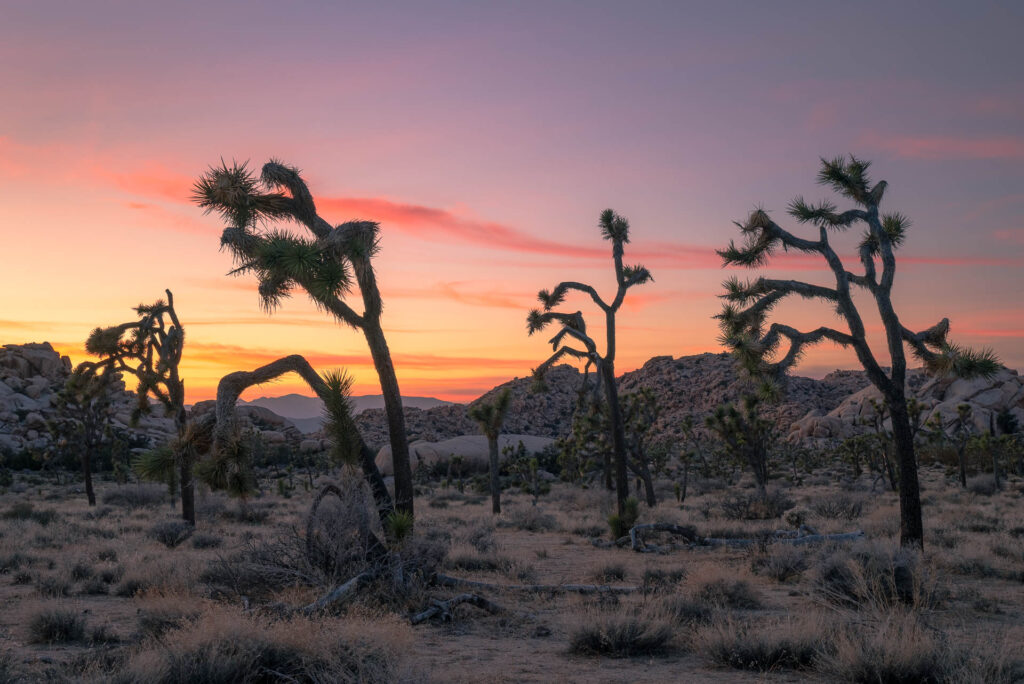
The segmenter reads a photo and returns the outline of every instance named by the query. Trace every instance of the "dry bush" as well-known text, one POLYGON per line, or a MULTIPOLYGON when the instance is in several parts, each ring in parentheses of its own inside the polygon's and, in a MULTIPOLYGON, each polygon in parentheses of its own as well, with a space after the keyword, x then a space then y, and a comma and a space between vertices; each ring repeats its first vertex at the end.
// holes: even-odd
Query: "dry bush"
POLYGON ((183 627, 185 623, 196 620, 200 615, 200 611, 194 608, 185 608, 191 603, 175 596, 168 596, 148 600, 137 612, 137 623, 141 634, 146 637, 161 638, 169 631, 183 627))
POLYGON ((166 486, 155 484, 141 484, 125 485, 105 491, 101 498, 102 504, 132 509, 136 508, 155 507, 166 503, 168 494, 166 486))
POLYGON ((505 518, 499 521, 499 527, 512 527, 520 530, 532 532, 543 532, 558 531, 560 527, 557 520, 554 516, 542 512, 539 508, 529 507, 514 510, 506 514, 505 518))
POLYGON ((189 538, 194 533, 194 527, 187 522, 183 521, 163 521, 156 524, 150 528, 147 534, 149 538, 159 542, 170 549, 176 547, 189 538))
POLYGON ((28 642, 34 644, 50 644, 79 642, 85 640, 86 620, 75 611, 57 607, 49 607, 40 610, 31 616, 27 624, 28 642))
POLYGON ((684 595, 669 595, 657 605, 658 613, 675 624, 687 626, 707 623, 711 621, 715 614, 714 608, 703 602, 684 595))
POLYGON ((716 664, 739 669, 768 672, 783 668, 810 669, 827 644, 827 630, 822 619, 815 616, 807 619, 775 621, 754 626, 728 619, 713 623, 702 630, 696 640, 698 647, 716 664))
POLYGON ((670 570, 666 570, 653 568, 646 568, 642 577, 641 585, 644 593, 671 591, 675 589, 687 576, 687 571, 683 568, 675 568, 670 570))
POLYGON ((217 535, 210 533, 201 532, 193 535, 191 540, 191 544, 193 548, 202 550, 207 549, 220 548, 223 544, 223 538, 217 535))
POLYGON ((829 602, 854 608, 871 607, 881 609, 901 604, 926 608, 936 605, 941 597, 940 589, 927 571, 918 553, 879 542, 860 541, 847 548, 836 547, 824 549, 815 569, 813 583, 817 592, 829 602))
POLYGON ((460 536, 460 540, 468 544, 480 553, 486 553, 495 551, 497 547, 497 543, 494 537, 495 529, 494 524, 490 521, 479 521, 469 526, 460 536))
POLYGON ((851 521, 860 517, 863 512, 865 501, 863 497, 858 497, 845 494, 837 494, 813 502, 810 507, 818 517, 833 520, 844 520, 851 521))
POLYGON ((35 509, 34 505, 29 502, 17 502, 8 508, 2 515, 3 518, 9 520, 34 522, 45 527, 58 520, 59 514, 54 509, 45 509, 41 510, 35 509))
POLYGON ((771 578, 780 582, 786 582, 799 579, 810 566, 809 552, 804 548, 786 545, 773 545, 766 548, 764 552, 754 556, 751 562, 751 567, 754 573, 771 578))
POLYGON ((688 579, 691 596, 695 600, 719 608, 746 609, 756 609, 761 607, 762 603, 758 593, 747 579, 738 576, 733 570, 716 566, 705 565, 693 573, 688 579))
POLYGON ((577 624, 570 629, 570 653, 584 655, 600 655, 614 658, 661 654, 668 650, 674 631, 670 622, 663 616, 647 612, 629 611, 629 612, 585 614, 577 624))
POLYGON ((397 682, 403 674, 399 660, 402 645, 394 625, 388 624, 388 632, 377 625, 349 621, 307 620, 273 621, 244 617, 214 609, 180 629, 168 631, 160 641, 134 655, 123 669, 114 675, 113 681, 121 683, 171 684, 181 682, 259 682, 282 681, 307 682, 397 682))
POLYGON ((607 583, 624 581, 627 573, 627 569, 625 564, 621 562, 608 562, 597 566, 593 571, 591 576, 596 581, 600 583, 607 583))
POLYGON ((724 518, 732 520, 763 520, 779 518, 786 511, 792 508, 794 503, 788 495, 780 490, 768 490, 763 495, 759 493, 745 494, 734 494, 727 497, 718 504, 724 518))
POLYGON ((1020 662, 1011 661, 985 648, 969 648, 952 644, 939 633, 926 627, 915 613, 898 611, 880 614, 873 620, 849 625, 835 636, 830 652, 821 654, 819 669, 825 675, 838 680, 868 684, 891 682, 895 684, 911 684, 933 682, 1006 682, 1019 681, 1024 672, 1020 662))

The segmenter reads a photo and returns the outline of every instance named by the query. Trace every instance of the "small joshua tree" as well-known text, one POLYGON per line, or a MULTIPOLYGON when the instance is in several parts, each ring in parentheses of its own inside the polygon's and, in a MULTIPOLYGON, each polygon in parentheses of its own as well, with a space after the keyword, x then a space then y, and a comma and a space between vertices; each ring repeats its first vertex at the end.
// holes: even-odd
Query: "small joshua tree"
POLYGON ((93 507, 97 504, 92 478, 92 466, 105 439, 113 437, 109 428, 110 416, 112 409, 111 395, 115 381, 119 380, 119 374, 109 368, 97 373, 73 373, 56 396, 54 417, 47 422, 58 446, 72 448, 77 454, 81 464, 88 504, 93 507))
POLYGON ((602 386, 609 411, 618 515, 625 516, 628 493, 627 454, 624 420, 618 396, 614 365, 616 354, 616 316, 629 289, 653 280, 650 271, 641 265, 630 266, 623 263, 624 245, 629 242, 629 222, 608 208, 600 216, 599 225, 603 238, 612 242, 612 255, 617 286, 614 298, 608 302, 601 298, 593 286, 573 281, 562 281, 552 291, 542 290, 537 294, 543 308, 531 310, 526 320, 530 336, 556 320, 562 327, 550 341, 555 353, 534 370, 535 379, 542 384, 545 372, 560 359, 567 356, 586 361, 585 372, 588 376, 591 367, 595 368, 596 382, 592 391, 599 396, 602 386), (596 342, 588 336, 582 312, 568 313, 552 311, 564 301, 569 291, 576 291, 588 294, 605 316, 606 342, 604 354, 599 353, 596 342))
POLYGON ((880 391, 891 418, 894 444, 900 471, 901 544, 923 547, 923 525, 913 431, 906 398, 906 344, 931 372, 989 376, 999 368, 992 351, 975 352, 948 342, 949 319, 917 333, 903 325, 891 301, 896 271, 895 253, 904 240, 911 221, 901 213, 879 213, 887 182, 872 183, 868 176, 869 162, 852 157, 823 160, 817 180, 855 203, 856 207, 840 212, 832 202, 810 203, 799 197, 790 203, 787 211, 796 221, 817 227, 817 239, 801 238, 783 229, 762 209, 755 209, 745 221, 737 224, 745 237, 741 247, 732 242, 719 252, 725 264, 754 268, 766 265, 777 248, 821 255, 836 280, 834 288, 799 281, 762 278, 745 282, 734 278, 725 282, 726 304, 719 316, 723 342, 751 373, 778 380, 796 363, 807 346, 826 340, 853 350, 871 382, 880 391), (823 326, 807 332, 776 322, 765 328, 769 313, 781 300, 794 294, 828 303, 847 324, 848 332, 823 326), (872 295, 886 334, 889 371, 869 346, 861 314, 852 297, 855 289, 872 295), (849 272, 830 242, 830 231, 843 231, 860 222, 866 228, 858 250, 862 273, 849 272), (776 353, 784 339, 790 347, 778 358, 776 353))
POLYGON ((500 496, 501 490, 499 474, 499 456, 498 441, 503 423, 509 409, 511 397, 509 388, 505 388, 492 402, 478 402, 469 408, 469 417, 477 422, 487 439, 489 454, 490 484, 492 503, 492 514, 500 514, 500 496))
POLYGON ((129 373, 137 378, 137 404, 132 413, 133 423, 152 410, 152 399, 163 407, 166 414, 173 419, 177 432, 174 450, 179 471, 183 519, 195 525, 194 488, 192 474, 195 449, 190 443, 190 432, 186 430, 185 389, 179 370, 184 344, 184 331, 174 308, 173 294, 166 289, 167 298, 150 305, 141 304, 135 308, 139 320, 93 330, 86 342, 86 351, 100 359, 96 362, 88 361, 78 365, 75 375, 93 377, 111 372, 129 373))
POLYGON ((383 305, 372 262, 379 249, 379 224, 369 221, 352 221, 333 226, 318 214, 312 195, 297 169, 273 160, 263 166, 259 179, 243 165, 213 167, 196 182, 194 198, 199 207, 220 213, 228 224, 222 234, 221 245, 232 252, 238 266, 232 274, 254 273, 258 278, 261 304, 271 312, 296 288, 304 290, 315 304, 341 322, 363 332, 380 381, 387 416, 395 479, 396 510, 413 515, 413 485, 404 415, 398 381, 381 323, 383 305), (298 236, 280 229, 265 230, 262 223, 274 220, 294 221, 308 229, 312 237, 298 236), (344 299, 352 285, 353 274, 365 310, 358 314, 344 299))
POLYGON ((761 400, 756 394, 745 394, 739 406, 727 404, 718 407, 713 414, 706 418, 706 426, 720 438, 732 456, 750 467, 761 495, 765 496, 768 477, 769 457, 776 434, 773 422, 761 416, 758 411, 761 400))

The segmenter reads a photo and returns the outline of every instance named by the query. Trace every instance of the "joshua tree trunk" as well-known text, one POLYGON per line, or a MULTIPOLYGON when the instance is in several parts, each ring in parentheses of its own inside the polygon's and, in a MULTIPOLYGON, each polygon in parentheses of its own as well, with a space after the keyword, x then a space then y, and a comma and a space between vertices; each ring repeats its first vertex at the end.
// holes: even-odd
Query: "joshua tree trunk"
POLYGON ((966 462, 965 453, 966 443, 962 441, 958 446, 957 450, 959 469, 959 477, 962 489, 966 489, 967 485, 966 462))
POLYGON ((96 506, 96 498, 92 480, 91 465, 91 448, 86 447, 83 451, 81 459, 81 463, 82 467, 86 493, 89 506, 96 506))
POLYGON ((405 425, 404 414, 399 386, 390 354, 383 332, 379 325, 367 325, 364 331, 380 381, 387 419, 392 456, 395 482, 395 510, 413 515, 414 490, 412 481, 408 442, 405 425))
POLYGON ((900 517, 901 527, 901 545, 923 547, 923 523, 917 463, 912 429, 902 387, 898 387, 896 392, 886 398, 892 422, 894 444, 899 470, 899 493, 901 513, 900 517))
POLYGON ((608 404, 612 430, 615 484, 618 513, 621 517, 625 512, 625 502, 629 495, 626 456, 626 445, 624 423, 618 396, 614 372, 613 362, 607 359, 602 363, 603 383, 608 404))
POLYGON ((489 453, 490 479, 490 484, 492 503, 492 514, 498 514, 501 512, 500 499, 501 490, 499 472, 499 461, 498 434, 492 433, 487 434, 489 453))

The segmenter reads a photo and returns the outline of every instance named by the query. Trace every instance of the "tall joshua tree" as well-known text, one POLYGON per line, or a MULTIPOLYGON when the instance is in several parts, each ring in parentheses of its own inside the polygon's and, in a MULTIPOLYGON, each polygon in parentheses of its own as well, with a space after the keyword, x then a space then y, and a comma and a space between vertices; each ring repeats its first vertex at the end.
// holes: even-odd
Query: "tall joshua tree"
POLYGON ((194 452, 187 444, 184 382, 179 372, 184 342, 184 330, 174 308, 173 294, 166 289, 167 299, 148 305, 141 304, 135 308, 139 320, 93 330, 86 342, 86 352, 99 357, 99 361, 87 361, 76 366, 75 375, 94 376, 111 372, 129 373, 137 378, 137 404, 132 413, 133 422, 151 411, 154 399, 174 421, 178 435, 175 450, 179 468, 183 519, 195 525, 194 487, 192 475, 194 452))
POLYGON ((489 456, 490 484, 492 499, 492 514, 500 514, 500 503, 499 454, 498 441, 502 427, 510 405, 511 393, 507 387, 492 402, 480 402, 469 408, 469 417, 478 423, 488 442, 489 456))
POLYGON ((87 499, 90 506, 96 506, 96 498, 92 478, 92 467, 98 451, 109 431, 109 421, 112 410, 111 394, 114 382, 121 376, 108 368, 95 373, 84 372, 72 374, 55 398, 55 417, 47 423, 59 446, 66 445, 76 451, 81 464, 87 499))
POLYGON ((395 477, 396 509, 411 515, 413 511, 413 489, 407 437, 398 381, 381 323, 382 301, 372 261, 379 249, 378 223, 367 221, 351 221, 334 226, 318 215, 312 195, 297 169, 273 160, 263 166, 259 179, 243 164, 214 166, 195 183, 194 201, 208 211, 218 211, 228 223, 221 236, 221 245, 232 252, 238 266, 232 274, 253 273, 258 277, 261 302, 268 311, 275 310, 296 287, 304 290, 315 304, 341 322, 361 331, 366 339, 380 381, 388 423, 395 477), (312 236, 299 236, 280 229, 264 229, 264 223, 275 220, 293 221, 305 227, 312 236), (358 313, 344 300, 352 287, 353 274, 365 311, 358 313))
POLYGON ((766 265, 777 248, 821 255, 835 278, 834 288, 793 280, 775 280, 762 277, 744 282, 734 278, 724 282, 726 302, 719 316, 723 342, 749 371, 770 379, 780 379, 796 363, 807 346, 826 340, 854 350, 870 381, 881 393, 891 418, 894 444, 900 470, 899 487, 902 545, 923 547, 923 528, 919 484, 913 434, 906 393, 907 362, 904 345, 933 373, 953 373, 963 376, 993 374, 999 365, 991 351, 976 352, 948 342, 949 319, 917 333, 902 324, 891 301, 896 271, 895 252, 903 242, 911 221, 901 213, 879 213, 887 182, 872 183, 868 174, 870 163, 851 156, 822 161, 818 181, 854 203, 855 207, 841 212, 830 200, 813 205, 799 196, 788 205, 788 213, 800 224, 810 224, 817 228, 817 239, 800 238, 777 225, 762 208, 754 210, 744 222, 736 224, 745 236, 741 247, 731 242, 720 254, 725 264, 754 268, 766 265), (765 329, 769 312, 776 304, 792 294, 829 303, 848 326, 846 332, 824 326, 804 332, 776 321, 765 329), (889 371, 884 367, 866 340, 865 326, 852 296, 855 290, 865 291, 873 298, 886 334, 889 371), (831 231, 844 231, 857 224, 865 226, 858 252, 862 273, 849 272, 830 242, 831 231), (782 356, 776 353, 785 339, 789 347, 782 356))
POLYGON ((585 369, 586 374, 593 366, 596 376, 595 393, 599 393, 602 386, 609 410, 618 512, 621 517, 626 511, 626 500, 628 496, 627 455, 624 420, 616 385, 614 365, 616 353, 616 316, 629 289, 652 280, 651 272, 641 265, 624 265, 624 244, 629 243, 629 222, 609 208, 600 215, 599 225, 602 237, 612 243, 612 255, 617 286, 613 299, 609 303, 601 298, 593 286, 573 281, 562 281, 552 291, 541 290, 537 296, 543 308, 531 310, 526 321, 530 336, 556 321, 561 325, 559 332, 550 340, 554 353, 534 371, 535 378, 542 383, 545 371, 565 356, 586 360, 585 369), (600 354, 595 341, 587 335, 583 312, 565 313, 552 310, 563 302, 569 291, 576 291, 588 294, 605 316, 606 339, 605 354, 600 354))

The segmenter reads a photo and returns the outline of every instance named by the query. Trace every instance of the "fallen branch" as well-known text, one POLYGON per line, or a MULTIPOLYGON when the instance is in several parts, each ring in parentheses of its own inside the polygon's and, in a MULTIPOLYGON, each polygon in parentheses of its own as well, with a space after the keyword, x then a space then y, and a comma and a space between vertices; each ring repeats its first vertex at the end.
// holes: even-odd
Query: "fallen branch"
POLYGON ((438 574, 435 579, 439 584, 452 587, 457 587, 461 586, 499 591, 519 591, 545 593, 568 593, 591 594, 599 593, 622 594, 628 594, 640 591, 640 587, 623 587, 604 585, 563 584, 553 585, 511 585, 493 584, 438 574))
POLYGON ((684 526, 667 523, 651 523, 647 524, 634 525, 630 530, 628 535, 631 547, 634 551, 641 552, 658 550, 658 546, 647 550, 643 540, 643 533, 649 531, 662 532, 666 532, 683 537, 690 543, 694 543, 699 542, 700 538, 692 526, 684 526))
POLYGON ((352 595, 375 579, 380 573, 380 569, 374 569, 359 574, 340 585, 316 601, 297 611, 305 615, 308 615, 322 611, 346 600, 352 595))
POLYGON ((453 609, 464 602, 493 614, 503 612, 504 608, 477 594, 464 593, 446 601, 434 600, 432 606, 419 614, 411 617, 411 624, 416 625, 438 616, 443 622, 450 622, 453 618, 453 609))

